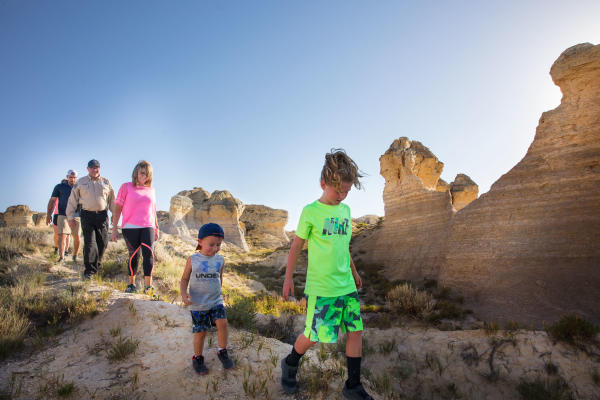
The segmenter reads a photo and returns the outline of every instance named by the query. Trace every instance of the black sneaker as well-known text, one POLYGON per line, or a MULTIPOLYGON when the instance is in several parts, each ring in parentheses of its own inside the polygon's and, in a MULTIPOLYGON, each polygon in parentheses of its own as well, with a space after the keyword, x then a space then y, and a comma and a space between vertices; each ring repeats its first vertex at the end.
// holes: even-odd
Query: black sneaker
POLYGON ((64 255, 67 256, 71 253, 70 252, 68 248, 66 251, 65 249, 64 255))
POLYGON ((287 364, 285 357, 281 362, 281 384, 284 392, 288 394, 292 394, 297 392, 297 382, 296 378, 298 367, 294 367, 287 364))
POLYGON ((75 254, 72 255, 72 260, 73 262, 77 262, 77 255, 75 254))
POLYGON ((344 397, 351 400, 374 400, 365 390, 362 384, 358 384, 358 385, 352 388, 348 388, 345 384, 342 392, 344 397))
POLYGON ((55 255, 58 254, 58 248, 56 247, 54 247, 54 253, 55 255))
POLYGON ((65 260, 64 259, 63 257, 59 257, 58 261, 56 262, 61 263, 65 260))
POLYGON ((128 284, 126 288, 125 293, 137 293, 139 292, 135 284, 128 284))
POLYGON ((195 371, 200 375, 205 375, 209 372, 208 369, 204 363, 204 359, 203 356, 193 356, 192 364, 195 371))
POLYGON ((229 357, 226 349, 223 349, 217 352, 217 354, 218 358, 221 362, 225 370, 233 368, 234 364, 233 360, 229 357))

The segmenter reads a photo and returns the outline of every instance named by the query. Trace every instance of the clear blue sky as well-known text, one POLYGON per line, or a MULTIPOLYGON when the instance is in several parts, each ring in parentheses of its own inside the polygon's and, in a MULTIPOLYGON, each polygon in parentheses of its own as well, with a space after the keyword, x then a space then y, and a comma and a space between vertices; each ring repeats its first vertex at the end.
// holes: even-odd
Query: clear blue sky
POLYGON ((168 210, 171 195, 198 185, 210 191, 226 189, 246 204, 261 204, 290 211, 289 229, 294 229, 302 206, 320 196, 318 179, 324 155, 331 147, 343 147, 369 176, 364 180, 366 191, 352 191, 347 200, 355 217, 369 213, 383 215, 383 179, 379 174, 379 158, 397 137, 406 136, 429 147, 445 165, 442 177, 450 183, 457 173, 467 173, 480 187, 481 194, 523 157, 534 136, 540 114, 559 105, 560 93, 548 74, 551 64, 568 47, 583 42, 600 43, 600 1, 329 1, 105 1, 64 1, 0 0, 0 129, 2 152, 0 159, 0 212, 17 203, 43 212, 53 188, 71 167, 85 174, 87 161, 94 157, 102 163, 102 175, 110 179, 116 189, 129 178, 136 161, 144 158, 154 165, 159 210, 168 210))

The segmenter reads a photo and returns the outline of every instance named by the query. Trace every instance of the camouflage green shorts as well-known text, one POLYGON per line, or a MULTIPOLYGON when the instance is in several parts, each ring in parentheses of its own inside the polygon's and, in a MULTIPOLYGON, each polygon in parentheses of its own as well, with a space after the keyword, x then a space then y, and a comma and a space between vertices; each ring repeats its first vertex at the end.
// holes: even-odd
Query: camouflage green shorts
POLYGON ((323 297, 311 295, 307 295, 307 311, 304 335, 311 341, 326 343, 336 343, 340 327, 343 333, 348 332, 363 331, 363 325, 360 313, 360 304, 357 291, 346 295, 335 297, 323 297))

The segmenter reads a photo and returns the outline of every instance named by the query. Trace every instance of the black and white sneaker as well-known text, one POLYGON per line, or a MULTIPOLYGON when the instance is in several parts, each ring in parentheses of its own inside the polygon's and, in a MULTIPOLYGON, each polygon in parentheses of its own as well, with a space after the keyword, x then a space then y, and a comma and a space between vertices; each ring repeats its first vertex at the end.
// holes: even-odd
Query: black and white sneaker
POLYGON ((218 358, 221 362, 224 368, 225 369, 229 369, 233 368, 234 364, 233 360, 230 358, 228 354, 226 349, 223 349, 217 352, 217 354, 218 358))

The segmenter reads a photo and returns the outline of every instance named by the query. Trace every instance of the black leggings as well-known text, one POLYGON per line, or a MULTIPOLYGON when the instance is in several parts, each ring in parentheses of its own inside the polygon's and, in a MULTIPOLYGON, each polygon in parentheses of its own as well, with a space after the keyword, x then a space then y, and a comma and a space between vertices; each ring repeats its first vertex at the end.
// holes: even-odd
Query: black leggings
POLYGON ((128 264, 129 276, 133 276, 137 274, 140 253, 143 253, 143 264, 144 276, 152 276, 152 274, 154 263, 153 246, 155 234, 154 228, 150 227, 146 228, 128 228, 122 229, 122 233, 129 252, 129 259, 128 264))

